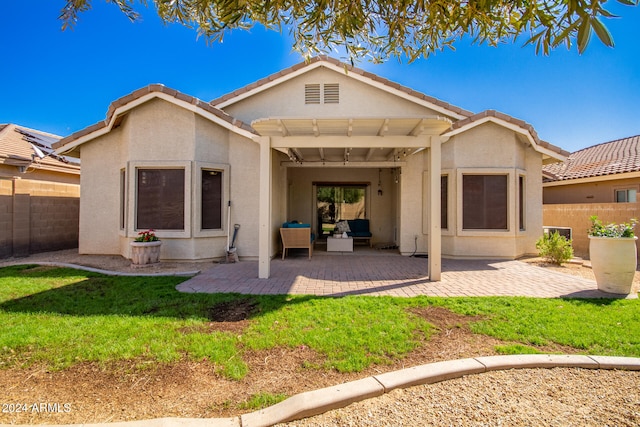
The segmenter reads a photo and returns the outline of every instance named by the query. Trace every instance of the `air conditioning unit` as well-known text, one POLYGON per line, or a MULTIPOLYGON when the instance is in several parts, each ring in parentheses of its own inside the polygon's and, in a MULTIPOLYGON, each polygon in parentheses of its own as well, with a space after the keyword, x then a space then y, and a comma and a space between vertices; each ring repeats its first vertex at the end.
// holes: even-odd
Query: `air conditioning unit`
POLYGON ((551 234, 555 232, 569 240, 573 239, 572 238, 572 228, 570 227, 545 226, 544 226, 543 228, 544 234, 551 234))

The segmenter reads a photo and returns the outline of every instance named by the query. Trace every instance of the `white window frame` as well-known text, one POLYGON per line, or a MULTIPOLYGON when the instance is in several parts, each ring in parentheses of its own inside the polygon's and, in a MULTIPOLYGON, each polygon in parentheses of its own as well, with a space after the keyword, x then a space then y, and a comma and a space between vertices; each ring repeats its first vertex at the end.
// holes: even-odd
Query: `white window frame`
POLYGON ((614 202, 619 203, 633 203, 637 202, 637 198, 637 194, 638 192, 637 188, 631 187, 621 187, 619 188, 614 188, 614 202), (618 193, 620 192, 624 192, 625 194, 625 201, 621 202, 618 201, 618 193), (629 200, 629 194, 630 190, 634 192, 634 199, 636 199, 636 200, 632 201, 629 200))
POLYGON ((528 182, 526 172, 522 170, 516 170, 516 179, 515 188, 516 194, 515 199, 517 202, 515 216, 516 214, 516 220, 515 229, 518 234, 525 234, 527 231, 527 205, 528 207, 527 198, 527 188, 528 182), (520 188, 519 181, 522 177, 523 182, 522 195, 522 207, 520 207, 520 188), (522 209, 523 214, 522 229, 520 226, 519 221, 520 209, 522 209))
POLYGON ((120 190, 119 199, 119 230, 121 235, 125 235, 128 221, 127 222, 128 217, 127 213, 128 197, 127 191, 128 187, 128 172, 126 167, 119 169, 119 192, 120 190))
POLYGON ((193 170, 193 181, 194 183, 192 196, 194 217, 194 237, 221 237, 227 235, 228 220, 227 216, 228 203, 230 199, 230 165, 227 164, 203 162, 197 161, 193 170), (201 178, 203 170, 214 170, 222 172, 223 176, 222 188, 223 194, 221 218, 222 229, 202 229, 202 219, 201 215, 202 205, 202 182, 201 178))
POLYGON ((128 197, 133 202, 127 205, 133 205, 133 209, 129 209, 127 216, 128 220, 128 236, 135 238, 142 229, 136 229, 137 199, 137 189, 138 169, 183 169, 185 174, 184 197, 184 230, 155 230, 155 233, 158 238, 190 238, 192 234, 191 214, 192 210, 191 206, 192 182, 192 162, 188 161, 130 161, 128 168, 128 197))
POLYGON ((456 218, 457 222, 456 227, 457 235, 465 237, 483 236, 484 237, 504 237, 508 235, 513 234, 513 230, 517 228, 514 207, 514 197, 516 196, 515 183, 517 174, 514 169, 502 168, 458 168, 456 175, 456 203, 457 201, 456 218), (463 175, 496 175, 507 176, 507 228, 502 230, 488 229, 463 229, 463 215, 464 211, 463 198, 463 175))

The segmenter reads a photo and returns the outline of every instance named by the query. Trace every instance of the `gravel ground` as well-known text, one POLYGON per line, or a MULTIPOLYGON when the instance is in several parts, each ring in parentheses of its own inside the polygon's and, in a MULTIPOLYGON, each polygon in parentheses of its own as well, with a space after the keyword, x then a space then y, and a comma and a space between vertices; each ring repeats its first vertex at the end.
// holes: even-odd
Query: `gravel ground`
POLYGON ((380 397, 360 402, 310 418, 280 425, 292 427, 377 426, 595 426, 640 426, 640 372, 556 368, 552 369, 531 369, 500 371, 468 376, 439 383, 395 390, 380 397))

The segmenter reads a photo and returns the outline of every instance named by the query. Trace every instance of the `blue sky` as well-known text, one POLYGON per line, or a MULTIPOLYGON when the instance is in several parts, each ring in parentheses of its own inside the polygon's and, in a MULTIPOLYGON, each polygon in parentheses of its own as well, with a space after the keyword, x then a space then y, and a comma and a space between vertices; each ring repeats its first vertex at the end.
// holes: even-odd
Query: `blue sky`
MULTIPOLYGON (((147 84, 160 83, 208 101, 301 61, 301 57, 292 50, 290 36, 257 28, 247 32, 237 31, 227 36, 222 44, 209 45, 192 30, 176 25, 164 26, 154 12, 143 10, 142 22, 131 23, 115 6, 96 0, 92 10, 83 14, 74 30, 61 31, 61 22, 57 19, 64 0, 5 1, 0 29, 0 47, 3 59, 0 65, 0 123, 14 123, 64 136, 104 119, 109 103, 147 84)), ((640 134, 640 7, 627 7, 612 4, 610 8, 622 17, 606 22, 617 44, 613 49, 604 47, 595 37, 584 55, 562 47, 547 57, 535 55, 533 47, 521 47, 522 43, 506 44, 499 47, 472 46, 464 40, 456 45, 456 51, 446 51, 408 65, 393 59, 381 66, 362 62, 359 67, 473 112, 494 109, 531 123, 542 139, 570 151, 616 139, 640 134)))

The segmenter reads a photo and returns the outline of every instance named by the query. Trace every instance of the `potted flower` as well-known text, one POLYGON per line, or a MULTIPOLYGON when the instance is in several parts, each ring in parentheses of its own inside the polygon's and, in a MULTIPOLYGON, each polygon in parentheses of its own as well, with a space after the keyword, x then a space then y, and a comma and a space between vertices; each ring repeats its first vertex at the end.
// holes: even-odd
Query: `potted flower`
POLYGON ((592 225, 589 231, 590 244, 589 249, 591 263, 599 290, 611 293, 628 295, 632 294, 633 281, 637 265, 637 255, 636 242, 637 238, 634 233, 634 229, 637 222, 636 218, 627 223, 605 225, 597 216, 590 216, 592 225))
POLYGON ((152 229, 144 231, 140 231, 137 236, 131 244, 132 254, 132 267, 144 267, 159 263, 161 242, 152 229))

